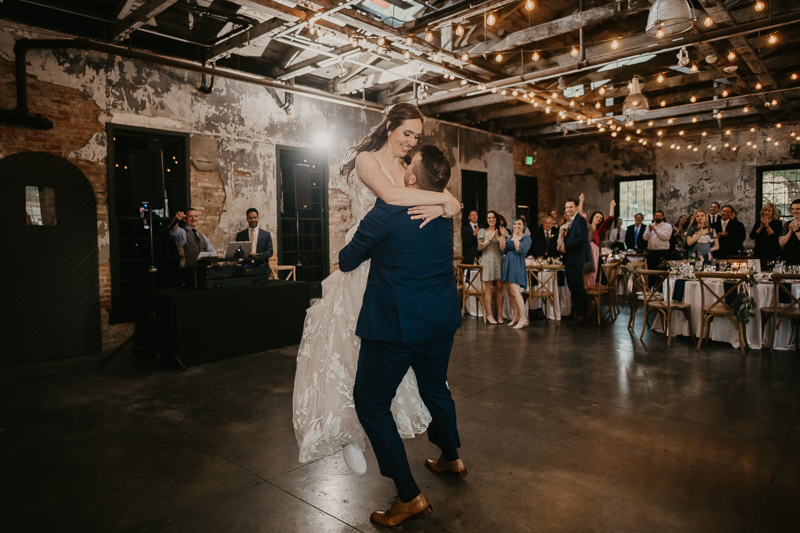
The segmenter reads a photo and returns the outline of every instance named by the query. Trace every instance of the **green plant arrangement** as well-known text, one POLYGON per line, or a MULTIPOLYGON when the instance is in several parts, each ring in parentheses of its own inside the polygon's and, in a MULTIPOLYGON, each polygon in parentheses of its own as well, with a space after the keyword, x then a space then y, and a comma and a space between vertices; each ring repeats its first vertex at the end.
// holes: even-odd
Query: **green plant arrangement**
POLYGON ((739 292, 730 307, 731 313, 737 321, 743 324, 748 324, 751 319, 756 316, 752 311, 756 305, 754 298, 750 294, 749 287, 755 287, 758 283, 753 272, 749 272, 745 282, 748 288, 739 292))

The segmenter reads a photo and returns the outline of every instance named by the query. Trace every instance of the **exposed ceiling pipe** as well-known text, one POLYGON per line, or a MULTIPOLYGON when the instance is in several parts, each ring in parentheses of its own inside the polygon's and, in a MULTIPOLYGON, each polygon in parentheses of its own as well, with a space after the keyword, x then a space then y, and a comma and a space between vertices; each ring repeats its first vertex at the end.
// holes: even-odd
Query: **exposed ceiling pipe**
POLYGON ((342 96, 334 95, 316 89, 285 84, 269 78, 244 75, 224 68, 211 68, 198 63, 118 46, 95 42, 87 39, 44 39, 40 40, 22 39, 15 43, 16 81, 17 105, 16 110, 3 110, 1 119, 18 123, 24 123, 33 127, 47 129, 52 128, 52 122, 38 115, 34 117, 29 117, 27 85, 27 50, 32 49, 71 49, 88 50, 148 62, 182 70, 244 82, 284 91, 318 100, 350 107, 383 111, 384 106, 363 101, 358 101, 342 96))

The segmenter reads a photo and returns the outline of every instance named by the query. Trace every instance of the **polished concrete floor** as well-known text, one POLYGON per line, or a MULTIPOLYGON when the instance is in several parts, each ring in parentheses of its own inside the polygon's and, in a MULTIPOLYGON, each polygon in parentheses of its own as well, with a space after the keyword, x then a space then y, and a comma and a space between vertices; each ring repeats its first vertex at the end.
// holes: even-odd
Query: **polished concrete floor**
MULTIPOLYGON (((438 453, 424 436, 405 442, 415 475, 435 510, 428 518, 397 528, 402 531, 446 532, 731 531, 800 531, 800 357, 792 352, 750 352, 746 359, 728 345, 713 343, 696 353, 690 342, 680 338, 668 349, 662 335, 648 334, 642 344, 627 333, 625 311, 615 324, 571 326, 540 322, 521 332, 468 319, 456 337, 449 374, 469 476, 462 479, 437 477, 422 466, 425 459, 438 453)), ((363 532, 379 530, 368 522, 371 511, 388 507, 394 484, 380 476, 370 451, 366 476, 351 475, 339 453, 305 465, 299 464, 290 415, 296 349, 290 348, 190 368, 185 374, 124 352, 99 372, 92 370, 100 356, 0 369, 0 527, 3 531, 152 532, 363 532)))

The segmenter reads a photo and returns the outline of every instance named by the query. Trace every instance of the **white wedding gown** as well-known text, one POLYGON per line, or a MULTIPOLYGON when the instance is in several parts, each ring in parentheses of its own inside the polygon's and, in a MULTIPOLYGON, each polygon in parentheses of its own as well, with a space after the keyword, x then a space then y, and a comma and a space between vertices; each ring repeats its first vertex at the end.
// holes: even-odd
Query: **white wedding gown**
MULTIPOLYGON (((322 282, 323 298, 308 309, 298 355, 293 400, 293 424, 299 448, 299 461, 303 463, 331 454, 350 443, 365 451, 365 434, 358 420, 353 401, 353 390, 361 341, 355 332, 369 273, 370 260, 351 272, 336 271, 322 282)), ((398 389, 391 408, 401 437, 410 438, 425 431, 431 420, 431 415, 421 399, 413 369, 409 370, 398 389)), ((356 194, 352 205, 358 223, 346 234, 346 243, 350 242, 361 220, 374 205, 377 196, 357 178, 355 184, 356 194)), ((381 167, 389 179, 395 184, 390 174, 381 167)))

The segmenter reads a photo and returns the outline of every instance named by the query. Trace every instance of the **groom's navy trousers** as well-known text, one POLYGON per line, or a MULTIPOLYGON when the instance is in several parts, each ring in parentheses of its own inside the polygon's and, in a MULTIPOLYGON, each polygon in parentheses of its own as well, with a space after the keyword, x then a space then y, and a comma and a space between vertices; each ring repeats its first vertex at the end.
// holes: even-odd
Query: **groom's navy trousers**
POLYGON ((390 206, 379 199, 362 221, 352 241, 339 253, 339 266, 342 271, 352 271, 365 261, 371 259, 370 271, 356 330, 362 341, 354 390, 356 412, 375 452, 382 474, 394 479, 411 477, 405 450, 390 409, 396 390, 409 368, 414 368, 421 398, 433 417, 428 430, 429 439, 442 449, 456 449, 460 446, 456 424, 455 407, 447 385, 447 370, 454 332, 461 326, 461 313, 453 270, 453 224, 451 220, 434 219, 421 229, 419 221, 411 220, 405 207, 390 206))
POLYGON ((447 370, 454 334, 448 333, 422 341, 404 343, 362 340, 354 391, 355 408, 361 423, 371 443, 379 465, 381 474, 394 479, 405 478, 412 476, 402 440, 390 409, 397 389, 410 367, 414 369, 421 398, 431 413, 432 419, 427 431, 429 440, 441 449, 454 450, 460 447, 456 421, 455 405, 447 385, 447 370))

